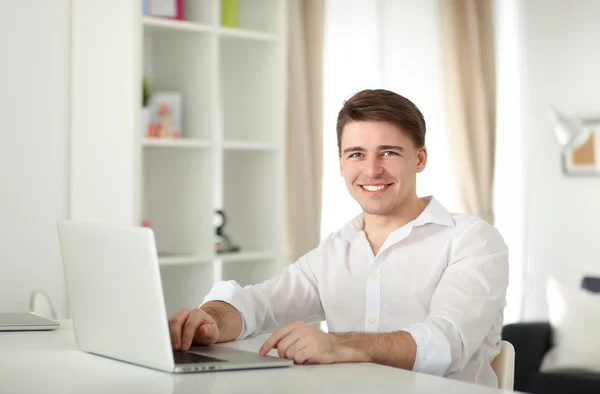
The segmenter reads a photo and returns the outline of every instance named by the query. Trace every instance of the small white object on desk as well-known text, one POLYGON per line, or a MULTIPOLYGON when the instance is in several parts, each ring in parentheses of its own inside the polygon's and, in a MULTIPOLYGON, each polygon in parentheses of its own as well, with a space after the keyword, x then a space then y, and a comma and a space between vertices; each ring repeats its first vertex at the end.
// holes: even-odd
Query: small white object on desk
POLYGON ((53 330, 59 328, 59 323, 55 321, 37 315, 33 313, 0 313, 0 331, 34 331, 53 330))

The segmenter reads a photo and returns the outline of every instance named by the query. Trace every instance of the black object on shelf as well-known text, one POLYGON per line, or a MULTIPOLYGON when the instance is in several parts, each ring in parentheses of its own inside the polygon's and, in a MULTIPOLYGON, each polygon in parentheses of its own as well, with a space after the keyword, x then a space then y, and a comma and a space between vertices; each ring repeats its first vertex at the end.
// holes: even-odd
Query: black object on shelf
POLYGON ((240 251, 240 247, 232 243, 230 237, 224 233, 224 229, 227 223, 227 218, 223 210, 216 210, 215 221, 216 230, 215 239, 215 247, 217 253, 227 253, 238 252, 240 251))

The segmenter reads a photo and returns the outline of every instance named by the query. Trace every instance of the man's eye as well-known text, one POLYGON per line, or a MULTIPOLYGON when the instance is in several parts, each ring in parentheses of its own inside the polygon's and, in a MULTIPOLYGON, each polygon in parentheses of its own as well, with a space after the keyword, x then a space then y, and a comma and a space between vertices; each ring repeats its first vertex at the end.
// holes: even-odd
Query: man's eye
POLYGON ((356 158, 361 156, 361 153, 357 152, 350 154, 349 158, 356 158))
POLYGON ((397 155, 396 152, 391 151, 387 151, 382 154, 385 156, 393 156, 397 155))

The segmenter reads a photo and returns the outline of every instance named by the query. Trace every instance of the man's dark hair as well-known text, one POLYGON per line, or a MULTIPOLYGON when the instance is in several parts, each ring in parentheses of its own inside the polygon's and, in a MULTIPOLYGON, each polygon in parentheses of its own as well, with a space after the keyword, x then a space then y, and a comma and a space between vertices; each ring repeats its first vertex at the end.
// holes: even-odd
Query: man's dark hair
POLYGON ((353 121, 379 121, 392 123, 411 138, 417 148, 421 148, 425 145, 426 123, 422 114, 415 104, 406 98, 389 90, 379 89, 374 90, 366 89, 355 94, 345 102, 338 115, 336 128, 337 130, 337 136, 338 150, 341 151, 341 141, 342 135, 345 125, 353 121))

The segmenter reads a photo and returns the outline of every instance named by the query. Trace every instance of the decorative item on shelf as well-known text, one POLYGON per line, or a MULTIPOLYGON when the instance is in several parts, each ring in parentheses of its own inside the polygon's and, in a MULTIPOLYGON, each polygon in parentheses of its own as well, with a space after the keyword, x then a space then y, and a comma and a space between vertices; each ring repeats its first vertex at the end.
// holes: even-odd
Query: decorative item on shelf
POLYGON ((149 124, 147 135, 148 138, 173 139, 178 139, 182 137, 181 126, 181 103, 182 101, 181 94, 177 92, 157 92, 151 96, 150 113, 151 120, 149 124))
POLYGON ((569 117, 559 112, 555 109, 551 109, 550 113, 550 117, 553 122, 554 133, 556 138, 562 149, 561 156, 563 172, 568 175, 600 175, 600 117, 569 117))
POLYGON ((168 105, 163 103, 159 108, 159 121, 158 138, 164 139, 173 138, 179 138, 179 133, 173 129, 172 124, 172 118, 171 111, 168 105))
POLYGON ((142 219, 141 227, 150 228, 151 228, 151 223, 148 219, 144 219, 143 221, 142 219))
POLYGON ((151 94, 150 82, 149 82, 147 77, 144 77, 142 81, 142 103, 143 107, 147 107, 148 106, 151 94))
POLYGON ((238 0, 222 0, 221 2, 222 6, 222 10, 221 14, 222 20, 221 22, 224 27, 239 28, 239 7, 238 0))
MULTIPOLYGON (((169 19, 180 20, 184 20, 184 0, 143 0, 142 7, 144 15, 169 19)), ((191 0, 196 1, 198 0, 191 0)))
POLYGON ((140 126, 142 133, 142 137, 144 138, 148 137, 149 127, 151 120, 151 108, 149 107, 149 103, 151 94, 150 89, 150 84, 147 78, 144 76, 142 83, 142 107, 140 119, 140 126))
POLYGON ((227 223, 226 215, 223 210, 216 210, 215 213, 214 224, 216 228, 215 239, 215 248, 217 253, 229 253, 236 252, 240 251, 240 247, 232 244, 230 237, 224 233, 224 229, 227 223))

